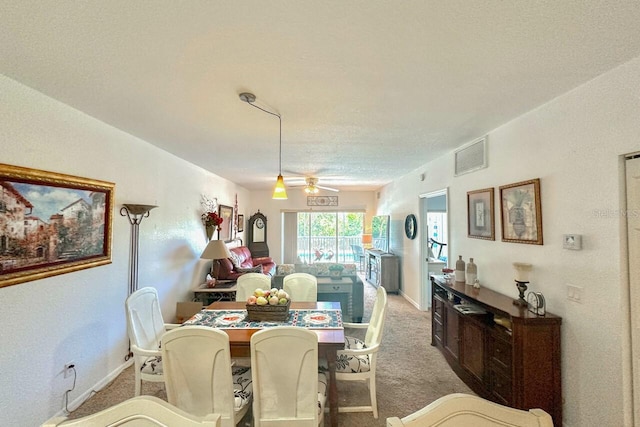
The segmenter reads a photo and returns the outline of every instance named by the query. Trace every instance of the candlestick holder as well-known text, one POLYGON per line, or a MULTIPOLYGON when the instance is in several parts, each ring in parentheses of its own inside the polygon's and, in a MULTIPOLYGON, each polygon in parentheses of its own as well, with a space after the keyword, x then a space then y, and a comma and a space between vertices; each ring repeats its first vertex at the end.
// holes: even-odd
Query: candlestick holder
POLYGON ((519 292, 519 298, 513 300, 513 304, 523 307, 527 307, 528 305, 525 299, 525 291, 527 290, 529 282, 529 276, 531 272, 532 268, 532 264, 518 262, 514 262, 513 266, 516 271, 516 286, 519 292))

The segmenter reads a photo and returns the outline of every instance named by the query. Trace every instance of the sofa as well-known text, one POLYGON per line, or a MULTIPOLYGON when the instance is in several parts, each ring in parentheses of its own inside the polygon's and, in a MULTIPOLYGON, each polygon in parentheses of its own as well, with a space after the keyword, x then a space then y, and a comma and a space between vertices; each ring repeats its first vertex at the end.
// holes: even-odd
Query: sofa
POLYGON ((238 246, 238 247, 228 249, 233 257, 220 260, 220 266, 218 278, 222 280, 235 280, 243 274, 250 272, 255 272, 262 273, 271 277, 275 276, 276 270, 276 264, 271 257, 253 257, 247 246, 238 246))
POLYGON ((311 274, 315 276, 319 279, 318 286, 318 301, 331 301, 340 302, 343 313, 343 317, 346 321, 355 322, 361 322, 364 310, 364 285, 357 273, 357 268, 355 264, 346 263, 318 262, 311 264, 281 264, 277 266, 275 275, 272 279, 273 286, 277 288, 282 288, 283 284, 283 280, 286 275, 297 272, 302 272, 311 274), (331 270, 337 266, 341 266, 341 280, 331 280, 332 273, 331 270))

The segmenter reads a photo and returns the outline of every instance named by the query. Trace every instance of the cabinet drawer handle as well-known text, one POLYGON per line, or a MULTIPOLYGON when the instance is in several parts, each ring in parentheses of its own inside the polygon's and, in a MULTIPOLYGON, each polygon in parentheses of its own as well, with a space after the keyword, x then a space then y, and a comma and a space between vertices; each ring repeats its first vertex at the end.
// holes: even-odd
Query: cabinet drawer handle
POLYGON ((340 287, 338 286, 333 286, 333 289, 337 291, 338 290, 340 290, 340 287))

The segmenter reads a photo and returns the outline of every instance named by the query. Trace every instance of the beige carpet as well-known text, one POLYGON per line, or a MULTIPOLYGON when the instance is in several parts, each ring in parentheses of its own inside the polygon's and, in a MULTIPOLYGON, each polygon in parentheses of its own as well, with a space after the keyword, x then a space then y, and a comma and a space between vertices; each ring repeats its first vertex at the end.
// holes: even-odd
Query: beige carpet
MULTIPOLYGON (((441 396, 454 392, 473 393, 451 370, 440 352, 431 347, 430 313, 417 310, 401 296, 390 294, 384 334, 378 361, 377 376, 377 389, 379 417, 376 421, 370 413, 339 413, 339 425, 346 427, 358 427, 385 426, 386 417, 396 416, 403 417, 423 407, 441 396)), ((71 414, 70 418, 76 418, 93 413, 134 396, 133 366, 124 371, 109 385, 89 399, 71 414)), ((364 383, 350 383, 338 382, 340 406, 365 405, 368 401, 368 391, 364 383)), ((142 393, 166 399, 163 384, 143 382, 142 393)), ((376 290, 370 285, 365 284, 365 321, 369 318, 376 290)), ((328 416, 325 416, 325 425, 329 427, 328 416)))

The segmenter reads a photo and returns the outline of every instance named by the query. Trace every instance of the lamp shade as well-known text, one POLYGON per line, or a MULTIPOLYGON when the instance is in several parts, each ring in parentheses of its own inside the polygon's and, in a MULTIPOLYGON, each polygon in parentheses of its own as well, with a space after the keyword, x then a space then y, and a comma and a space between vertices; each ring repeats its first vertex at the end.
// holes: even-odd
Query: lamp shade
POLYGON ((230 258, 231 254, 224 241, 220 240, 211 240, 207 245, 204 250, 200 258, 205 259, 219 260, 220 259, 230 258))
POLYGON ((285 200, 288 199, 285 186, 284 183, 283 177, 282 175, 278 175, 272 198, 273 199, 285 200))
POLYGON ((513 266, 516 271, 516 281, 521 282, 529 282, 529 278, 532 270, 533 264, 517 262, 513 262, 513 266))
POLYGON ((362 237, 362 243, 367 244, 371 244, 372 242, 372 234, 363 234, 362 237))

